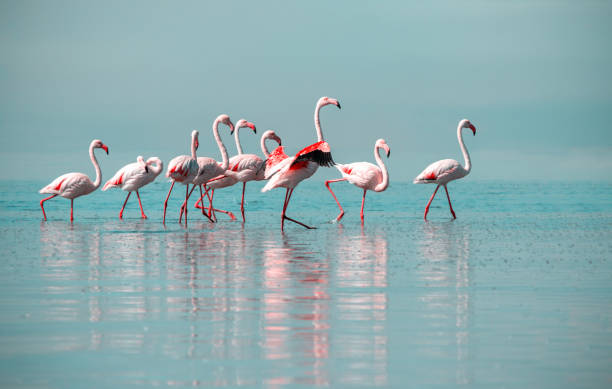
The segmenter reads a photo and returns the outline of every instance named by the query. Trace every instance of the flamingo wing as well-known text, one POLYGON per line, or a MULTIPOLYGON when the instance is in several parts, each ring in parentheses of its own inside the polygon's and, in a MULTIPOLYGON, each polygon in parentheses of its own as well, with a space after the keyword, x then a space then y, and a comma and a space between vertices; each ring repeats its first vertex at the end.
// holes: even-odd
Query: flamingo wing
POLYGON ((458 161, 451 159, 445 159, 433 163, 428 166, 415 178, 414 183, 426 183, 443 181, 453 176, 454 173, 459 171, 459 169, 461 166, 458 161))
POLYGON ((167 171, 166 176, 174 179, 179 182, 185 180, 188 176, 192 175, 196 175, 198 170, 198 165, 197 161, 190 156, 186 155, 182 155, 174 158, 170 163, 167 171))
POLYGON ((335 164, 332 157, 330 147, 328 143, 324 141, 320 141, 305 148, 296 154, 295 159, 292 163, 296 163, 300 161, 311 161, 316 163, 321 166, 325 166, 327 167, 332 166, 335 164))

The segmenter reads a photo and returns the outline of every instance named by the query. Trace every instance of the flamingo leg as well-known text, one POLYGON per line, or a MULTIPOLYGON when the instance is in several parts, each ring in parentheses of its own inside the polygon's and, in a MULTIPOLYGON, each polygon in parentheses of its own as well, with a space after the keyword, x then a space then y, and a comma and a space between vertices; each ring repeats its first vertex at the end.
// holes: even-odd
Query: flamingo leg
POLYGON ((128 193, 119 214, 119 218, 122 219, 123 215, 124 209, 131 194, 131 192, 128 192, 128 193))
POLYGON ((444 189, 445 189, 449 205, 451 213, 453 217, 453 219, 456 219, 456 216, 454 211, 452 207, 451 201, 449 195, 446 185, 444 185, 444 189))
POLYGON ((360 213, 361 217, 362 225, 364 221, 364 207, 366 194, 367 190, 365 189, 364 188, 363 199, 362 197, 361 214, 360 213))
MULTIPOLYGON (((214 190, 213 188, 211 197, 209 199, 209 212, 213 214, 213 216, 215 212, 219 212, 227 214, 231 219, 232 221, 236 219, 235 215, 230 211, 214 208, 213 207, 212 202, 213 204, 214 190)), ((214 216, 215 222, 216 220, 216 216, 214 216)))
POLYGON ((47 220, 46 215, 44 208, 44 202, 53 198, 57 196, 57 194, 54 194, 40 201, 40 204, 42 211, 45 222, 47 220))
POLYGON ((71 199, 71 207, 70 220, 72 223, 74 219, 73 216, 73 199, 71 199))
POLYGON ((136 193, 138 198, 139 204, 141 211, 141 217, 144 219, 148 218, 147 217, 144 212, 141 202, 141 201, 138 190, 136 190, 136 193))
MULTIPOLYGON (((210 222, 214 222, 209 216, 209 215, 205 213, 204 209, 206 208, 198 204, 202 203, 203 198, 202 187, 203 186, 199 185, 200 195, 200 199, 196 202, 195 207, 197 208, 201 208, 202 212, 202 214, 208 218, 210 222)), ((206 189, 206 194, 208 194, 208 189, 206 189)))
POLYGON ((290 189, 288 189, 288 197, 286 196, 287 197, 282 216, 283 218, 281 224, 281 230, 283 230, 283 228, 284 222, 283 224, 284 219, 291 221, 304 227, 308 229, 315 229, 315 227, 312 227, 305 224, 296 220, 285 215, 286 210, 288 206, 291 196, 293 192, 294 188, 290 189))
POLYGON ((244 199, 246 184, 246 182, 243 182, 242 196, 241 201, 241 215, 242 213, 243 222, 245 222, 244 205, 244 199))
POLYGON ((337 198, 329 185, 330 183, 344 181, 347 179, 345 178, 340 178, 342 179, 329 180, 325 182, 325 184, 328 190, 329 190, 340 209, 340 214, 336 217, 335 222, 339 222, 344 215, 344 211, 339 202, 337 198))
POLYGON ((190 197, 192 193, 195 188, 195 185, 194 185, 191 190, 188 194, 185 201, 181 207, 181 210, 179 220, 179 224, 182 220, 182 217, 183 213, 187 207, 187 201, 189 197, 190 197))
POLYGON ((168 200, 171 192, 175 183, 175 181, 173 180, 169 191, 164 203, 164 209, 163 220, 163 224, 165 224, 166 211, 167 207, 168 200))
POLYGON ((186 226, 187 224, 187 204, 190 193, 189 190, 189 184, 187 184, 186 187, 186 194, 184 206, 185 222, 186 226))
POLYGON ((439 185, 438 185, 435 190, 426 206, 424 217, 425 220, 428 220, 426 219, 429 209, 430 205, 437 192, 438 188, 439 190, 439 185))

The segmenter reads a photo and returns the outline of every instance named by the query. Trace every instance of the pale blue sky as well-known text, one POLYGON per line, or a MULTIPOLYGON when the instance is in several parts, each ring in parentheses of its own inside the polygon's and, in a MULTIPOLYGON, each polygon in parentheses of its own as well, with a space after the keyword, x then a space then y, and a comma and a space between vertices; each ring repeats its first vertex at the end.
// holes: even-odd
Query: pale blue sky
MULTIPOLYGON (((376 139, 384 136, 393 151, 389 163, 392 180, 411 180, 429 163, 442 158, 462 159, 454 132, 459 119, 468 118, 479 128, 476 138, 466 133, 466 143, 473 160, 472 179, 612 179, 612 130, 608 122, 612 109, 612 49, 612 1, 388 1, 384 2, 324 1, 110 2, 0 1, 0 146, 1 178, 51 179, 70 170, 94 174, 86 154, 90 139, 99 138, 109 145, 112 154, 99 157, 105 178, 138 155, 161 157, 166 162, 175 155, 188 154, 190 130, 201 130, 199 154, 220 158, 210 130, 214 117, 227 112, 235 122, 242 117, 254 122, 260 133, 274 128, 291 152, 316 141, 312 116, 316 100, 323 94, 340 99, 343 109, 326 107, 322 113, 323 129, 337 162, 373 161, 372 149, 376 139)), ((245 131, 242 138, 245 152, 259 152, 259 138, 245 131)), ((235 151, 232 140, 224 134, 231 156, 235 151)), ((333 176, 334 171, 325 169, 322 177, 333 176)))

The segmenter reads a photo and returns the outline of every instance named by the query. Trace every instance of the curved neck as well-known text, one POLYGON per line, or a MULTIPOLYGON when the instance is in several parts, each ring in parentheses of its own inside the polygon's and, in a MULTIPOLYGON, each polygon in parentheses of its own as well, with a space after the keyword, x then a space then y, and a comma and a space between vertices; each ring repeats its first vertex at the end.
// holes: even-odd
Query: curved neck
POLYGON ((244 154, 243 153, 242 148, 240 143, 239 136, 240 127, 236 127, 235 130, 234 137, 238 155, 244 154))
POLYGON ((222 169, 227 170, 229 166, 229 163, 227 151, 219 135, 218 128, 219 122, 220 121, 216 120, 213 124, 213 134, 215 139, 217 143, 222 156, 222 169))
POLYGON ((89 151, 90 157, 95 169, 96 173, 96 177, 94 183, 94 188, 98 188, 100 186, 102 178, 101 174, 101 170, 97 160, 94 153, 94 148, 93 144, 91 145, 90 146, 89 151))
POLYGON ((314 115, 314 120, 317 133, 317 141, 320 142, 324 140, 323 138, 322 131, 319 118, 319 112, 322 106, 321 104, 317 104, 314 115))
POLYGON ((160 159, 154 158, 156 159, 152 159, 146 164, 150 167, 149 168, 153 174, 158 175, 162 172, 163 168, 163 165, 160 159))
POLYGON ((378 150, 381 147, 375 146, 374 151, 375 160, 380 168, 382 173, 382 182, 381 182, 373 189, 376 191, 382 191, 386 189, 388 187, 389 181, 388 173, 386 165, 385 165, 380 156, 378 150))
POLYGON ((268 158, 270 155, 265 142, 268 137, 264 136, 262 136, 260 146, 261 144, 261 149, 266 158, 268 158))
POLYGON ((465 165, 464 167, 467 172, 470 172, 471 168, 471 162, 469 154, 465 146, 462 135, 462 129, 461 124, 460 124, 457 129, 457 135, 460 147, 465 161, 465 165))

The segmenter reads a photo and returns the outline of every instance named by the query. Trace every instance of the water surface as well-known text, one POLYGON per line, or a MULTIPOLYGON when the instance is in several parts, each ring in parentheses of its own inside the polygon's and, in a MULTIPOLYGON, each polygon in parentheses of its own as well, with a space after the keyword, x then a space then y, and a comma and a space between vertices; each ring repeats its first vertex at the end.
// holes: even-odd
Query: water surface
MULTIPOLYGON (((311 231, 289 223, 281 234, 279 218, 284 192, 259 193, 262 184, 247 185, 247 223, 231 222, 222 215, 214 226, 191 208, 188 227, 176 223, 183 186, 172 198, 166 225, 161 224, 161 207, 168 184, 160 180, 141 191, 148 220, 141 220, 135 198, 126 208, 124 221, 116 218, 125 195, 120 191, 98 192, 75 201, 75 223, 69 223, 69 200, 54 199, 46 203, 48 222, 41 221, 38 190, 45 182, 3 181, 0 188, 0 387, 258 386, 270 388, 322 386, 345 387, 384 387, 465 386, 526 388, 611 387, 612 376, 612 185, 577 183, 458 182, 449 187, 458 219, 452 221, 443 192, 433 203, 428 223, 422 220, 422 211, 434 187, 394 182, 386 192, 367 194, 365 226, 359 224, 360 190, 338 183, 335 190, 347 213, 341 224, 328 223, 337 215, 337 206, 321 182, 305 182, 297 188, 287 214, 319 228, 311 231)), ((217 205, 239 213, 240 187, 217 191, 217 205)))

